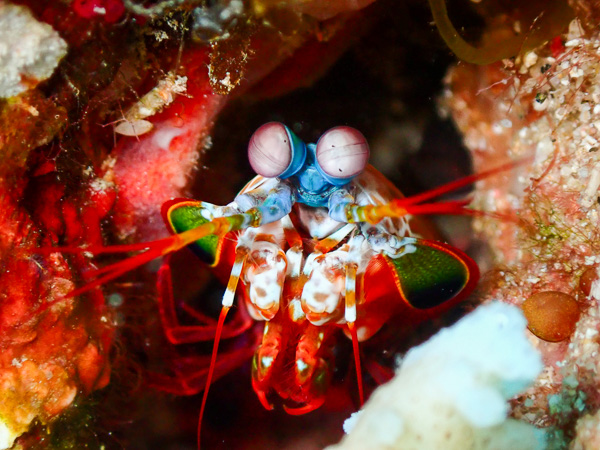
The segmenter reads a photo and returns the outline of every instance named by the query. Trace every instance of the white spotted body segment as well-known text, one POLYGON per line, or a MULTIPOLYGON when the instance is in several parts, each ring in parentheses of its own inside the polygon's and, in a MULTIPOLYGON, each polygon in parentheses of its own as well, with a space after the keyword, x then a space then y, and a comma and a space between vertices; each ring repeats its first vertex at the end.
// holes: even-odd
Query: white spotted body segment
POLYGON ((304 286, 301 299, 302 308, 306 315, 308 320, 315 325, 321 325, 331 321, 336 321, 340 319, 342 315, 340 312, 342 298, 344 292, 345 270, 345 260, 348 252, 344 250, 337 250, 316 257, 312 265, 308 280, 304 286))
POLYGON ((284 252, 276 244, 266 241, 256 241, 252 246, 248 260, 244 276, 244 280, 248 288, 250 300, 255 308, 263 319, 268 320, 274 317, 279 310, 287 266, 287 261, 284 252))

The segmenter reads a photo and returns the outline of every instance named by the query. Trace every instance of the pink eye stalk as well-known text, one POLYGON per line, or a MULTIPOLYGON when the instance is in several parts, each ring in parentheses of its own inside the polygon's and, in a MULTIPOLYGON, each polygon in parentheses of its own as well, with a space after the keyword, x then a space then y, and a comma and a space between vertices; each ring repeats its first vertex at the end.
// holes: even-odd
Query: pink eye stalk
POLYGON ((278 122, 269 122, 258 128, 251 137, 248 147, 248 158, 251 166, 256 173, 267 178, 273 178, 282 174, 290 165, 292 158, 292 145, 285 126, 278 122))
POLYGON ((317 162, 323 172, 330 177, 343 179, 353 177, 357 175, 365 169, 368 161, 370 152, 368 144, 364 136, 357 130, 353 128, 345 126, 339 126, 331 129, 324 133, 317 143, 316 150, 316 156, 317 162))

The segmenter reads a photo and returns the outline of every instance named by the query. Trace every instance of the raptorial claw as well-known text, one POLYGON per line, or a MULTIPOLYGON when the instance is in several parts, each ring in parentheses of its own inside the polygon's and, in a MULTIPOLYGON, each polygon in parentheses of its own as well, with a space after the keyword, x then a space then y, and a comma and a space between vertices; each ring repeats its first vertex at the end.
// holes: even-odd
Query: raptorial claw
POLYGON ((344 291, 345 277, 345 270, 344 266, 347 253, 346 251, 339 250, 316 257, 312 263, 312 269, 310 277, 304 286, 301 299, 302 308, 308 320, 315 325, 321 325, 328 322, 336 321, 341 318, 340 308, 342 301, 344 291))
POLYGON ((250 255, 248 264, 245 275, 245 280, 249 287, 249 292, 250 300, 262 317, 266 320, 272 319, 279 310, 287 266, 287 261, 284 252, 276 245, 270 242, 264 241, 259 241, 254 243, 250 255))

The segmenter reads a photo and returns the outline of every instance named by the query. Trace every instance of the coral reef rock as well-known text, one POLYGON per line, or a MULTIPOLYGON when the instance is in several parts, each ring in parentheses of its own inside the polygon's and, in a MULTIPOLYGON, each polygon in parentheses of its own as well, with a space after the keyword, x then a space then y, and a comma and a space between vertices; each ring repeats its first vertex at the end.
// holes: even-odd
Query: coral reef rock
POLYGON ((38 82, 50 77, 59 62, 67 54, 67 44, 50 25, 37 21, 26 7, 13 5, 0 1, 0 98, 10 98, 35 86, 38 82))
POLYGON ((548 307, 530 312, 531 342, 541 351, 545 366, 544 373, 527 393, 527 400, 515 403, 512 414, 538 426, 552 427, 551 445, 564 448, 571 442, 574 448, 597 434, 600 402, 600 378, 598 374, 598 330, 600 326, 598 278, 599 243, 600 131, 600 33, 586 30, 578 20, 573 20, 564 34, 556 37, 544 45, 515 59, 487 66, 460 64, 449 72, 444 101, 473 155, 476 171, 485 170, 511 158, 531 159, 518 170, 503 175, 503 180, 486 180, 478 184, 475 205, 519 220, 500 220, 490 217, 477 218, 475 225, 485 238, 500 265, 489 277, 484 301, 497 299, 527 309, 526 300, 535 296, 556 293, 576 299, 582 315, 566 314, 564 304, 552 312, 548 307), (562 328, 569 331, 556 339, 562 328), (544 325, 540 332, 535 323, 544 325))

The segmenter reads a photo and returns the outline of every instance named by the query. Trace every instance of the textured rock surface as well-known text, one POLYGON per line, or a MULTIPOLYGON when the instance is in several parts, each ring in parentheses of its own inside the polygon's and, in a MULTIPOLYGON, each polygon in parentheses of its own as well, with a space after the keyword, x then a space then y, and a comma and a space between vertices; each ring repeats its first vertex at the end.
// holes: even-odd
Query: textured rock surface
POLYGON ((60 61, 67 53, 67 44, 50 25, 37 21, 26 7, 13 5, 0 1, 0 98, 12 97, 33 87, 39 82, 50 77, 60 61))
POLYGON ((600 61, 599 57, 600 37, 597 32, 587 34, 576 19, 570 25, 567 32, 539 48, 516 59, 483 67, 461 64, 448 73, 444 103, 464 135, 465 142, 473 154, 476 170, 483 170, 510 159, 531 158, 531 162, 514 172, 480 183, 475 202, 477 207, 505 214, 517 220, 478 219, 475 225, 489 243, 500 266, 489 278, 486 299, 497 299, 520 306, 530 295, 547 291, 558 291, 576 298, 583 313, 573 332, 565 341, 552 343, 530 335, 532 341, 542 352, 546 368, 534 387, 516 402, 514 414, 540 426, 552 426, 555 433, 551 442, 556 445, 565 445, 575 436, 591 435, 590 428, 598 425, 596 412, 599 406, 600 380, 598 376, 598 330, 600 326, 600 297, 596 280, 589 287, 590 271, 600 262, 598 189, 600 185, 600 61), (576 420, 586 412, 592 413, 575 427, 576 420))

